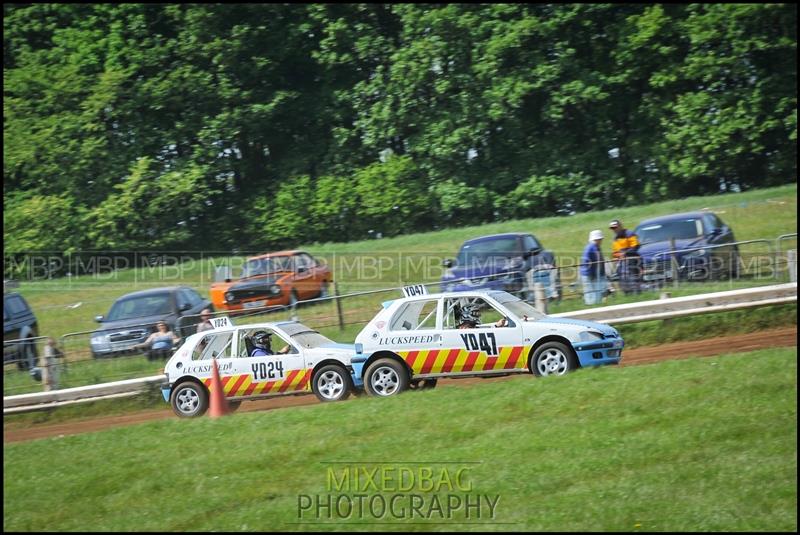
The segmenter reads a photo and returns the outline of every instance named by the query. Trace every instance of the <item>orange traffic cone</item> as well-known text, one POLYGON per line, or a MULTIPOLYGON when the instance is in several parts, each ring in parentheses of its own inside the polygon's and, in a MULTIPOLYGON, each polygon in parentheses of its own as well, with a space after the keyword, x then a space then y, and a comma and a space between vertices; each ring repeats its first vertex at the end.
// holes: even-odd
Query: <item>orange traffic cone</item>
POLYGON ((226 399, 224 393, 220 378, 219 372, 216 359, 212 357, 212 375, 211 394, 209 415, 211 418, 215 418, 230 414, 230 410, 226 399))

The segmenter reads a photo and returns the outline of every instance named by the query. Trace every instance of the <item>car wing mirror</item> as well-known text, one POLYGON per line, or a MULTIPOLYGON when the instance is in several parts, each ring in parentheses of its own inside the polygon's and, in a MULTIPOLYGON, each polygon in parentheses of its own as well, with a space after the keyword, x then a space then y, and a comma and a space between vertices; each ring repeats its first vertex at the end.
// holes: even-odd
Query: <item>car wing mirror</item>
POLYGON ((446 268, 452 268, 454 264, 452 259, 445 259, 443 262, 443 266, 446 268))
POLYGON ((94 319, 96 322, 101 323, 104 321, 104 316, 102 315, 96 315, 94 319))
POLYGON ((530 255, 533 256, 538 255, 540 252, 541 254, 542 249, 541 247, 534 247, 529 250, 530 255))

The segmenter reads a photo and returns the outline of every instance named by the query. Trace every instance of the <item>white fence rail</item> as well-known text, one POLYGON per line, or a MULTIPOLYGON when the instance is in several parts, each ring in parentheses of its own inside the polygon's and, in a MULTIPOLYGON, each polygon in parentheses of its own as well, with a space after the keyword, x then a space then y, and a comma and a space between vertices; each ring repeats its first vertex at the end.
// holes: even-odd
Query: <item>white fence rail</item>
MULTIPOLYGON (((710 313, 797 302, 797 282, 784 284, 649 301, 560 313, 550 316, 589 320, 612 324, 622 324, 665 319, 698 314, 710 313)), ((4 397, 4 414, 34 411, 60 406, 104 399, 111 399, 135 395, 153 388, 166 380, 165 374, 148 377, 45 392, 17 395, 4 397)))
POLYGON ((697 314, 720 312, 747 308, 791 303, 797 301, 797 283, 791 283, 703 294, 602 307, 550 315, 556 317, 565 317, 614 324, 622 324, 664 319, 697 314))

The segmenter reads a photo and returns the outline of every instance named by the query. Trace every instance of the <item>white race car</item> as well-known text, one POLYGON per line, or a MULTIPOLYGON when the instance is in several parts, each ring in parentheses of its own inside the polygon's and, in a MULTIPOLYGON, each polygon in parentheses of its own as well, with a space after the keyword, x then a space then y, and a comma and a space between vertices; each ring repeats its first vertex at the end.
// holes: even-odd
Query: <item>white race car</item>
POLYGON ((588 321, 551 317, 541 313, 527 303, 504 291, 451 292, 427 295, 423 286, 416 286, 416 290, 406 291, 407 297, 384 303, 384 307, 356 337, 357 356, 351 361, 356 375, 361 378, 368 394, 382 396, 394 395, 408 388, 435 386, 438 377, 486 376, 530 372, 537 376, 562 375, 576 368, 619 363, 624 343, 617 330, 607 325, 588 321))
POLYGON ((356 388, 362 386, 359 378, 354 376, 351 360, 355 354, 353 345, 337 344, 302 323, 290 322, 263 323, 216 328, 189 336, 185 342, 166 363, 167 382, 161 386, 164 399, 171 404, 174 412, 181 417, 191 417, 203 415, 209 406, 209 397, 212 386, 212 357, 216 358, 222 387, 232 409, 238 408, 241 401, 284 395, 313 393, 323 402, 345 399, 356 388))

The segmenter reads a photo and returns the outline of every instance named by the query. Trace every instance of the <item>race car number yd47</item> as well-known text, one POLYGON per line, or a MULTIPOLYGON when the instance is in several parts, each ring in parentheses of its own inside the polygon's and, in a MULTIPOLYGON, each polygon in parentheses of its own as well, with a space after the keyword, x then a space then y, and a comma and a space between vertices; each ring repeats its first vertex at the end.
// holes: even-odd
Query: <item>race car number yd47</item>
POLYGON ((415 294, 404 289, 405 297, 387 303, 356 337, 356 345, 363 348, 363 353, 353 359, 354 375, 360 376, 368 394, 380 396, 390 396, 416 386, 432 386, 439 377, 492 376, 519 373, 532 373, 538 376, 563 375, 578 368, 620 363, 624 342, 617 330, 610 326, 594 322, 551 317, 541 313, 524 301, 504 291, 449 292, 434 294, 415 294))

